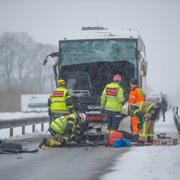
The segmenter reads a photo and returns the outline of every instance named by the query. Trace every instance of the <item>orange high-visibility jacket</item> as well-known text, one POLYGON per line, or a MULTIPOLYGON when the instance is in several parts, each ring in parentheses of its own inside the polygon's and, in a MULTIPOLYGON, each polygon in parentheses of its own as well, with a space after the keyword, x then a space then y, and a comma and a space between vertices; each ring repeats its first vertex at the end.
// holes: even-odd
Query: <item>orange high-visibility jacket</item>
MULTIPOLYGON (((140 88, 136 87, 132 87, 130 91, 129 96, 128 103, 131 104, 139 104, 144 101, 144 91, 140 88)), ((138 118, 136 116, 132 116, 131 119, 131 129, 133 134, 137 134, 139 133, 138 122, 138 118)))
POLYGON ((133 88, 130 90, 128 102, 130 104, 138 104, 143 101, 144 101, 144 91, 140 88, 137 87, 133 88))

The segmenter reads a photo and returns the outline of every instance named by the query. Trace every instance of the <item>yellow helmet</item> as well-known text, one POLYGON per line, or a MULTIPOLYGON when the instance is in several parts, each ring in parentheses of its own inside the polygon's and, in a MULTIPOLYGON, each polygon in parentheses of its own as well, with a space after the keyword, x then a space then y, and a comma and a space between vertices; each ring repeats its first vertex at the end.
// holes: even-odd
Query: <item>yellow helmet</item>
POLYGON ((60 85, 64 85, 65 83, 66 82, 62 79, 60 79, 57 81, 58 87, 60 85))

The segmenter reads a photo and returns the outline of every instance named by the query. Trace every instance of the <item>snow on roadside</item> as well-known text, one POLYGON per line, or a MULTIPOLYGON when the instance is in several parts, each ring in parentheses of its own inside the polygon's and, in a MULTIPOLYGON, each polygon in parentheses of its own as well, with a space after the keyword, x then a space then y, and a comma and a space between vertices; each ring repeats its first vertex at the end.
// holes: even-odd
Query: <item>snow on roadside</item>
POLYGON ((166 114, 165 122, 164 120, 163 122, 162 117, 156 122, 154 132, 155 130, 155 134, 162 133, 166 133, 166 135, 171 137, 174 138, 178 138, 178 131, 175 125, 173 117, 173 113, 172 111, 168 111, 166 114))
POLYGON ((173 180, 179 179, 180 175, 180 145, 176 145, 178 146, 155 146, 137 147, 133 147, 131 150, 124 154, 120 157, 119 158, 116 163, 117 165, 113 168, 113 172, 105 175, 101 178, 104 180, 114 179, 135 180, 166 180, 175 179, 173 180))
MULTIPOLYGON (((172 146, 157 146, 153 145, 155 146, 133 147, 127 152, 118 158, 116 162, 114 167, 112 167, 112 172, 104 175, 100 178, 103 180, 115 179, 136 180, 166 180, 175 179, 173 180, 179 179, 180 175, 180 145, 172 146)), ((166 115, 166 121, 163 123, 162 118, 156 122, 155 127, 155 133, 167 133, 167 135, 177 139, 178 133, 174 123, 173 116, 172 112, 168 111, 166 115)))
MULTIPOLYGON (((28 113, 22 112, 3 112, 1 113, 0 114, 0 121, 5 120, 11 120, 20 119, 37 117, 48 117, 48 113, 46 112, 26 112, 28 113)), ((4 128, 6 129, 0 129, 0 139, 9 138, 10 133, 10 129, 8 128, 4 128)), ((22 128, 20 127, 15 127, 14 130, 13 135, 16 137, 13 137, 14 138, 22 138, 26 137, 23 135, 22 137, 22 128)), ((32 133, 32 126, 30 125, 28 126, 26 126, 25 129, 26 136, 33 136, 31 135, 36 133, 32 133)), ((37 133, 41 131, 41 129, 40 124, 36 124, 35 128, 35 132, 37 133)), ((49 123, 45 123, 45 130, 47 130, 49 125, 49 123)), ((12 138, 11 136, 11 140, 12 138)))
POLYGON ((2 112, 4 113, 0 113, 0 120, 7 120, 20 119, 32 117, 47 117, 48 115, 48 113, 46 112, 33 112, 29 113, 28 111, 28 113, 22 112, 11 112, 13 113, 9 112, 2 112))

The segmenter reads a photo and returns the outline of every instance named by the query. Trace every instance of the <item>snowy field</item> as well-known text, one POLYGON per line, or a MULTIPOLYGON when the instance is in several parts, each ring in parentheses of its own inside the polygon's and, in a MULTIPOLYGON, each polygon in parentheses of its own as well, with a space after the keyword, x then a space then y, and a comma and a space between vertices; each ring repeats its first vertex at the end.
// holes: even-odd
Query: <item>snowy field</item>
MULTIPOLYGON (((159 146, 155 146, 136 147, 132 147, 128 152, 123 154, 114 162, 115 164, 111 172, 102 176, 102 180, 116 179, 129 180, 176 180, 180 179, 180 145, 172 146, 159 146)), ((173 113, 169 111, 166 115, 166 120, 164 123, 161 118, 160 120, 156 122, 155 129, 156 133, 164 132, 173 137, 178 137, 178 133, 174 123, 173 117, 173 113)))

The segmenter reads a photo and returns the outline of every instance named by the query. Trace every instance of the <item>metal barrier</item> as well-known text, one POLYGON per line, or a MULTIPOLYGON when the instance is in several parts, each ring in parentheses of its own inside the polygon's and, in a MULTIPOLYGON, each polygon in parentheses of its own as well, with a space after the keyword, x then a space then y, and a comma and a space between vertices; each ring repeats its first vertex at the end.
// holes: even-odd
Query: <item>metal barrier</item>
POLYGON ((173 107, 174 117, 175 123, 177 128, 180 134, 180 117, 178 113, 178 109, 180 108, 177 107, 173 107))
POLYGON ((10 137, 14 136, 13 135, 13 128, 18 127, 22 127, 22 135, 25 134, 25 126, 32 125, 32 132, 35 132, 35 124, 41 124, 41 131, 44 131, 44 123, 50 122, 49 121, 49 117, 33 117, 35 118, 31 117, 33 118, 16 119, 10 120, 0 120, 0 129, 10 128, 10 137))

